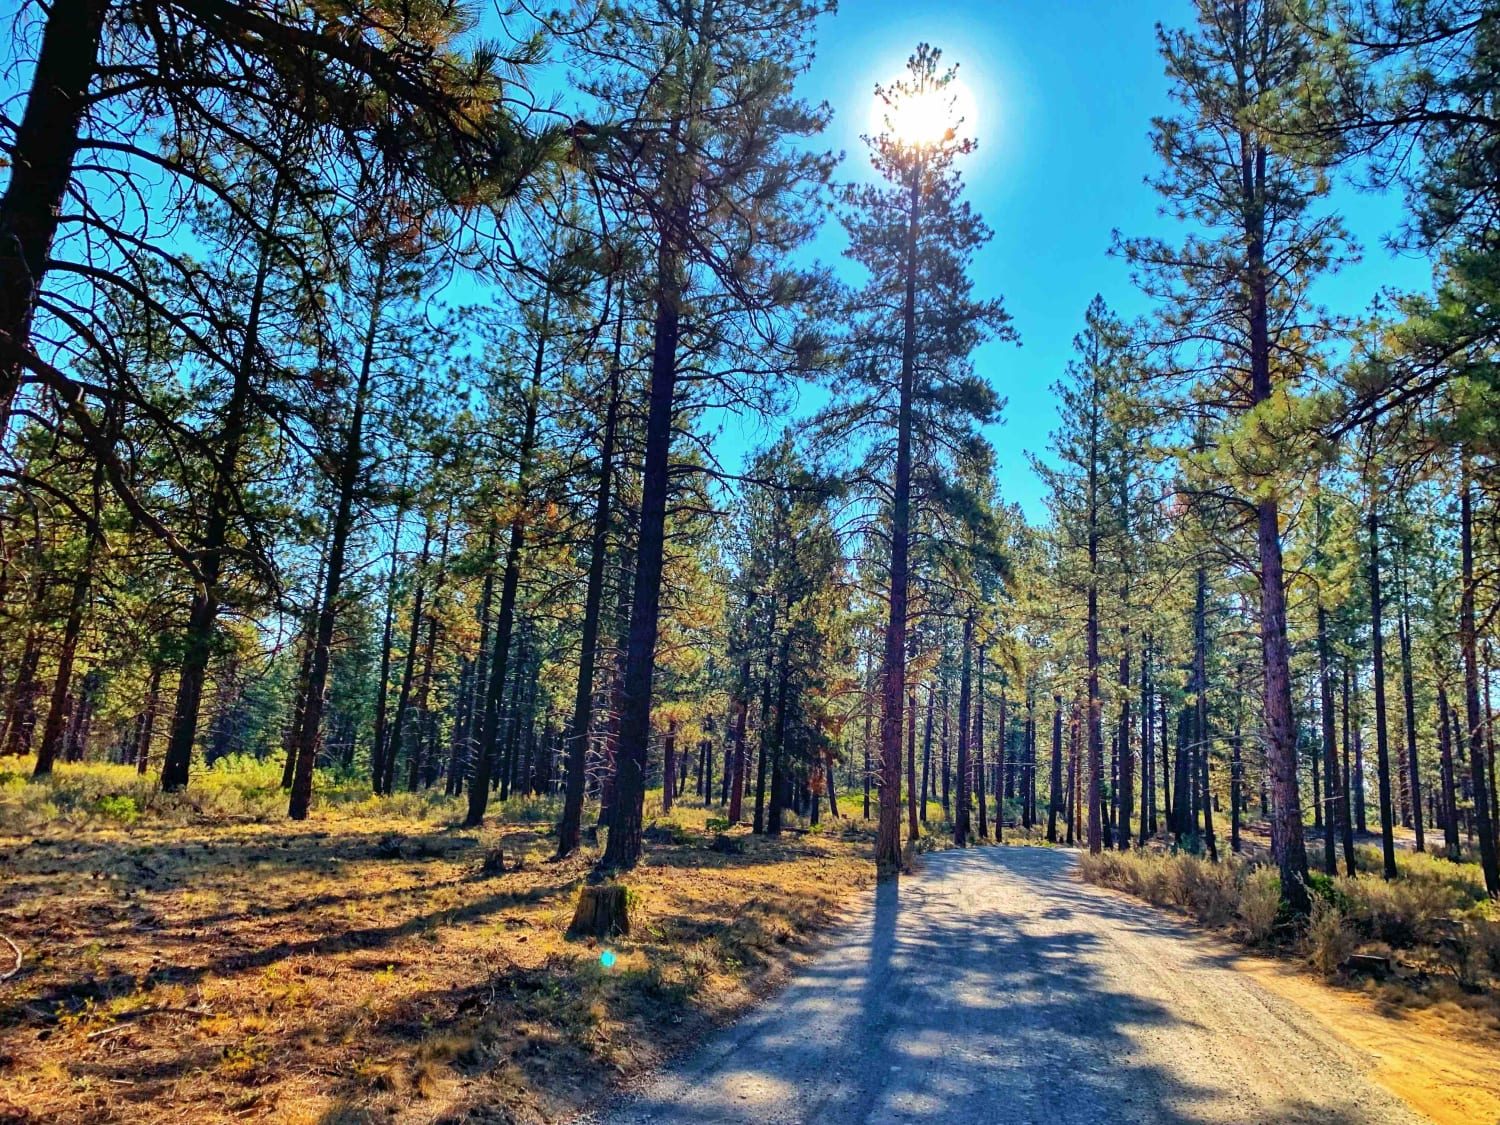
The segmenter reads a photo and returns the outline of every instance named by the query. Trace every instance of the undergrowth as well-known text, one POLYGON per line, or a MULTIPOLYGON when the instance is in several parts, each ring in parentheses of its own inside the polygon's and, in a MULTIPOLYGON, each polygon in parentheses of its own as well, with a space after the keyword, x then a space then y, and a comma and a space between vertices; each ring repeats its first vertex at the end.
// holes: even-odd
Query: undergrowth
POLYGON ((1500 916, 1486 894, 1477 864, 1452 862, 1422 853, 1405 853, 1398 856, 1399 878, 1388 882, 1379 876, 1380 854, 1362 846, 1357 856, 1357 877, 1310 874, 1313 909, 1309 918, 1293 920, 1281 909, 1279 873, 1272 867, 1233 856, 1217 864, 1187 852, 1157 850, 1084 854, 1079 865, 1082 878, 1185 914, 1207 927, 1227 929, 1245 944, 1301 955, 1317 971, 1330 978, 1348 971, 1352 954, 1363 952, 1388 961, 1405 979, 1419 985, 1436 978, 1449 980, 1467 994, 1492 993, 1500 986, 1500 916))

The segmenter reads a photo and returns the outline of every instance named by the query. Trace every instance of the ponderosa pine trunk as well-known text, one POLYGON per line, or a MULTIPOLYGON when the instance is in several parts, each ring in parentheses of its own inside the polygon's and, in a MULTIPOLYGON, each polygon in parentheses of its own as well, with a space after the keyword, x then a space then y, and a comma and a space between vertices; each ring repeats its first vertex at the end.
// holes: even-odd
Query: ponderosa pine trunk
POLYGON ((1409 611, 1409 596, 1406 569, 1398 566, 1398 576, 1400 593, 1398 629, 1401 660, 1406 742, 1406 762, 1415 851, 1422 852, 1426 850, 1422 801, 1423 791, 1421 782, 1417 735, 1412 650, 1409 611))
POLYGON ((751 685, 751 661, 747 652, 741 662, 735 706, 733 737, 733 753, 731 773, 728 817, 731 827, 739 824, 743 814, 743 801, 746 778, 746 746, 750 689, 751 685))
POLYGON ((926 823, 928 816, 928 802, 931 791, 931 773, 934 721, 934 708, 936 692, 936 682, 929 682, 927 686, 927 702, 924 726, 921 781, 920 816, 921 823, 926 823))
POLYGON ((1062 701, 1060 695, 1053 694, 1054 709, 1048 811, 1047 841, 1051 843, 1057 843, 1057 815, 1062 811, 1063 795, 1062 787, 1063 779, 1062 701))
MULTIPOLYGON (((407 791, 414 793, 427 784, 432 772, 431 758, 435 743, 430 702, 439 627, 439 615, 428 610, 427 619, 427 639, 423 650, 422 667, 414 703, 415 719, 415 742, 408 763, 407 791)), ((451 502, 444 518, 440 555, 432 591, 432 601, 435 605, 445 583, 451 526, 452 508, 451 502)))
POLYGON ((1500 864, 1490 806, 1484 731, 1486 717, 1481 714, 1476 627, 1476 580, 1474 566, 1472 484, 1467 463, 1464 467, 1460 498, 1461 585, 1459 639, 1463 663, 1465 709, 1472 789, 1474 799, 1473 818, 1477 829, 1480 863, 1490 897, 1500 897, 1500 864))
POLYGON ((96 467, 93 480, 94 514, 95 522, 87 532, 83 555, 71 587, 68 611, 59 647, 54 683, 48 713, 33 772, 33 778, 50 774, 63 737, 74 662, 88 604, 99 540, 97 522, 101 508, 102 468, 96 467))
POLYGON ((958 724, 957 761, 957 805, 954 817, 954 842, 959 848, 969 844, 970 822, 969 758, 972 679, 971 654, 974 623, 973 612, 966 616, 963 627, 958 724))
POLYGON ((84 113, 90 102, 91 84, 98 68, 103 25, 110 6, 107 0, 54 0, 46 10, 46 20, 24 111, 8 154, 8 184, 0 202, 0 441, 4 441, 23 370, 22 356, 31 351, 30 336, 32 320, 73 173, 84 113))
POLYGON ((325 577, 318 612, 300 727, 297 734, 288 815, 293 820, 305 819, 310 808, 313 774, 326 700, 332 653, 332 641, 340 607, 348 542, 354 526, 355 497, 364 475, 364 429, 378 333, 385 300, 388 252, 376 251, 376 270, 353 399, 339 462, 336 506, 331 531, 325 577))
POLYGON ((509 525, 508 539, 495 632, 480 748, 470 789, 465 825, 472 828, 482 825, 487 808, 501 722, 504 691, 509 669, 509 651, 514 630, 522 555, 526 547, 527 507, 531 502, 530 489, 537 439, 539 411, 550 319, 551 289, 544 294, 529 386, 525 397, 521 440, 518 447, 514 502, 516 506, 509 525))
POLYGON ((1118 722, 1118 826, 1115 845, 1122 851, 1128 850, 1131 842, 1134 795, 1134 761, 1130 744, 1131 724, 1131 700, 1132 684, 1130 664, 1129 631, 1127 627, 1121 627, 1121 653, 1119 671, 1120 706, 1118 722))
MULTIPOLYGON (((558 859, 574 853, 580 845, 588 745, 593 716, 594 677, 604 588, 605 566, 612 507, 613 467, 619 399, 619 374, 623 329, 623 297, 616 319, 603 432, 600 445, 600 464, 590 545, 590 559, 585 598, 579 669, 572 720, 568 738, 564 809, 558 828, 558 859)), ((738 820, 738 804, 736 800, 733 819, 738 820)))
POLYGON ((385 785, 385 757, 389 748, 388 721, 389 683, 393 641, 399 550, 403 519, 406 509, 405 486, 404 480, 396 509, 386 586, 385 609, 381 645, 381 656, 377 682, 377 693, 371 755, 372 788, 377 795, 389 795, 385 785))
POLYGON ((1370 610, 1372 650, 1372 669, 1377 749, 1377 775, 1379 795, 1384 878, 1391 881, 1397 877, 1394 837, 1394 816, 1390 770, 1389 740, 1386 707, 1383 622, 1378 508, 1375 501, 1375 489, 1372 481, 1367 518, 1369 556, 1367 569, 1371 601, 1370 610))
POLYGON ((1194 663, 1193 667, 1194 699, 1193 713, 1194 721, 1193 753, 1199 768, 1194 783, 1199 786, 1203 816, 1204 840, 1211 859, 1217 862, 1218 856, 1212 816, 1211 765, 1210 747, 1211 737, 1208 704, 1207 658, 1208 654, 1207 621, 1208 582, 1206 569, 1202 567, 1197 570, 1194 619, 1194 663))
POLYGON ((1140 682, 1141 732, 1141 804, 1138 837, 1138 846, 1144 847, 1148 839, 1154 835, 1156 810, 1155 797, 1155 768, 1153 735, 1154 731, 1151 680, 1151 637, 1148 632, 1143 642, 1140 682))
POLYGON ((896 455, 892 495, 888 610, 882 670, 882 709, 880 727, 880 804, 875 853, 876 870, 885 877, 897 873, 901 864, 899 797, 901 782, 901 734, 906 672, 913 412, 916 365, 916 302, 921 193, 925 162, 919 160, 913 170, 909 193, 903 276, 902 342, 898 397, 896 455))
POLYGON ((1337 840, 1348 817, 1346 795, 1340 779, 1334 708, 1334 697, 1327 612, 1320 599, 1317 606, 1318 652, 1322 746, 1327 797, 1327 814, 1324 819, 1324 871, 1331 876, 1337 874, 1337 840))
POLYGON ((406 735, 407 719, 414 680, 421 625, 425 606, 425 571, 429 557, 433 528, 430 517, 424 523, 424 537, 417 567, 417 578, 413 593, 413 600, 400 687, 383 766, 382 792, 388 795, 394 793, 396 766, 406 735))
MULTIPOLYGON (((647 412, 636 573, 626 654, 619 744, 616 755, 614 800, 606 850, 600 862, 601 869, 619 871, 634 867, 640 857, 651 726, 651 708, 664 553, 666 510, 671 487, 670 452, 676 408, 677 350, 680 332, 681 277, 675 234, 662 241, 657 262, 656 306, 647 412)), ((677 228, 685 226, 685 207, 673 208, 677 228)))
POLYGON ((153 660, 147 690, 145 705, 135 747, 135 763, 138 775, 145 775, 148 769, 150 747, 154 738, 155 728, 160 699, 160 683, 163 672, 162 664, 157 660, 153 660))
POLYGON ((974 699, 974 726, 971 741, 978 812, 978 835, 981 840, 988 839, 988 831, 986 803, 984 739, 984 697, 986 646, 982 642, 977 645, 974 699))
POLYGON ((1446 856, 1453 862, 1460 862, 1461 848, 1458 823, 1456 791, 1456 768, 1453 753, 1453 742, 1450 732, 1450 705, 1444 685, 1439 684, 1437 689, 1441 790, 1441 810, 1446 856))
POLYGON ((1099 854, 1103 848, 1102 791, 1104 784, 1102 738, 1102 701, 1100 695, 1099 670, 1100 666, 1098 588, 1094 575, 1097 564, 1098 534, 1091 517, 1089 540, 1090 577, 1088 581, 1086 635, 1087 685, 1087 772, 1088 776, 1087 847, 1091 854, 1099 854))
POLYGON ((917 686, 913 683, 908 690, 906 713, 907 731, 906 762, 906 778, 908 821, 908 840, 917 840, 919 832, 916 784, 917 700, 917 686))
MULTIPOLYGON (((194 552, 200 573, 191 603, 171 729, 161 776, 162 789, 171 793, 187 787, 204 686, 221 600, 220 584, 228 542, 235 477, 246 436, 252 404, 254 374, 260 351, 260 329, 268 283, 275 265, 269 234, 260 246, 242 340, 220 434, 200 546, 194 552)), ((268 228, 274 227, 280 208, 282 179, 279 173, 271 191, 268 228)))

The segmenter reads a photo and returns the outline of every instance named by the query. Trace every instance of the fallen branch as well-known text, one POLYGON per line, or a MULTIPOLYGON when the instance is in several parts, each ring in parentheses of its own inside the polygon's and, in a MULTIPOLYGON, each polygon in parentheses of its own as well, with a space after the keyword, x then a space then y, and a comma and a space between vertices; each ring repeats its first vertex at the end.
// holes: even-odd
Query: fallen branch
POLYGON ((206 1009, 163 1007, 157 1007, 122 1013, 118 1017, 122 1022, 107 1028, 88 1033, 86 1038, 91 1041, 105 1037, 125 1029, 135 1020, 158 1014, 170 1014, 200 1017, 212 1014, 206 1009))
POLYGON ((15 958, 15 963, 12 969, 0 976, 0 982, 10 979, 19 973, 23 963, 22 952, 19 946, 6 935, 0 933, 0 939, 10 946, 15 958))

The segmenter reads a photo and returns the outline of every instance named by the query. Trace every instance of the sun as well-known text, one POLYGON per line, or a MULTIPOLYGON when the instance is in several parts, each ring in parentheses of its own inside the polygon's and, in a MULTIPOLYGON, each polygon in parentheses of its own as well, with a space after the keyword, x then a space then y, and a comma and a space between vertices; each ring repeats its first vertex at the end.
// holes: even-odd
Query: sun
POLYGON ((976 102, 972 90, 960 79, 956 77, 942 87, 930 88, 914 95, 900 98, 889 105, 877 95, 872 108, 872 131, 876 134, 887 134, 909 145, 935 145, 943 141, 951 128, 960 139, 974 137, 976 102))

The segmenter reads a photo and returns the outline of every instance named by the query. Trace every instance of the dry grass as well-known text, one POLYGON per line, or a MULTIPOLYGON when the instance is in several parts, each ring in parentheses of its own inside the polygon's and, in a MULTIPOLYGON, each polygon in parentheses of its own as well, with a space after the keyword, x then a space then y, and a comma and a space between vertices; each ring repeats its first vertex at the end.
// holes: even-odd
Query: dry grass
POLYGON ((1398 852, 1400 878, 1389 883, 1380 877, 1380 856, 1372 849, 1360 847, 1357 878, 1312 875, 1313 917, 1295 926, 1279 912, 1279 880, 1274 869, 1232 857, 1217 865, 1191 854, 1159 850, 1082 856, 1081 877, 1192 917, 1205 926, 1229 929, 1241 942, 1299 958, 1320 975, 1373 994, 1384 1013, 1395 1015, 1418 1009, 1441 1017, 1455 1029, 1492 1038, 1500 1034, 1500 918, 1485 894, 1477 864, 1456 864, 1422 853, 1398 852), (1346 960, 1356 952, 1389 958, 1395 973, 1387 980, 1373 981, 1344 972, 1346 960))
MULTIPOLYGON (((327 801, 303 824, 241 812, 187 814, 179 806, 129 819, 80 805, 40 815, 31 796, 23 832, 12 825, 19 798, 0 802, 0 928, 26 949, 23 972, 0 986, 0 1121, 69 1123, 258 1120, 286 1122, 554 1121, 603 1093, 610 1084, 679 1051, 772 985, 796 948, 871 879, 867 834, 846 822, 772 841, 746 837, 740 855, 710 851, 709 810, 680 807, 641 867, 626 880, 634 897, 632 935, 612 946, 618 960, 606 970, 597 945, 563 938, 576 895, 596 852, 554 864, 547 826, 555 810, 539 803, 502 813, 506 820, 477 833, 455 827, 457 807, 436 802, 327 801), (485 873, 483 857, 498 844, 507 858, 503 874, 485 873)), ((65 771, 58 788, 88 788, 65 771)))

